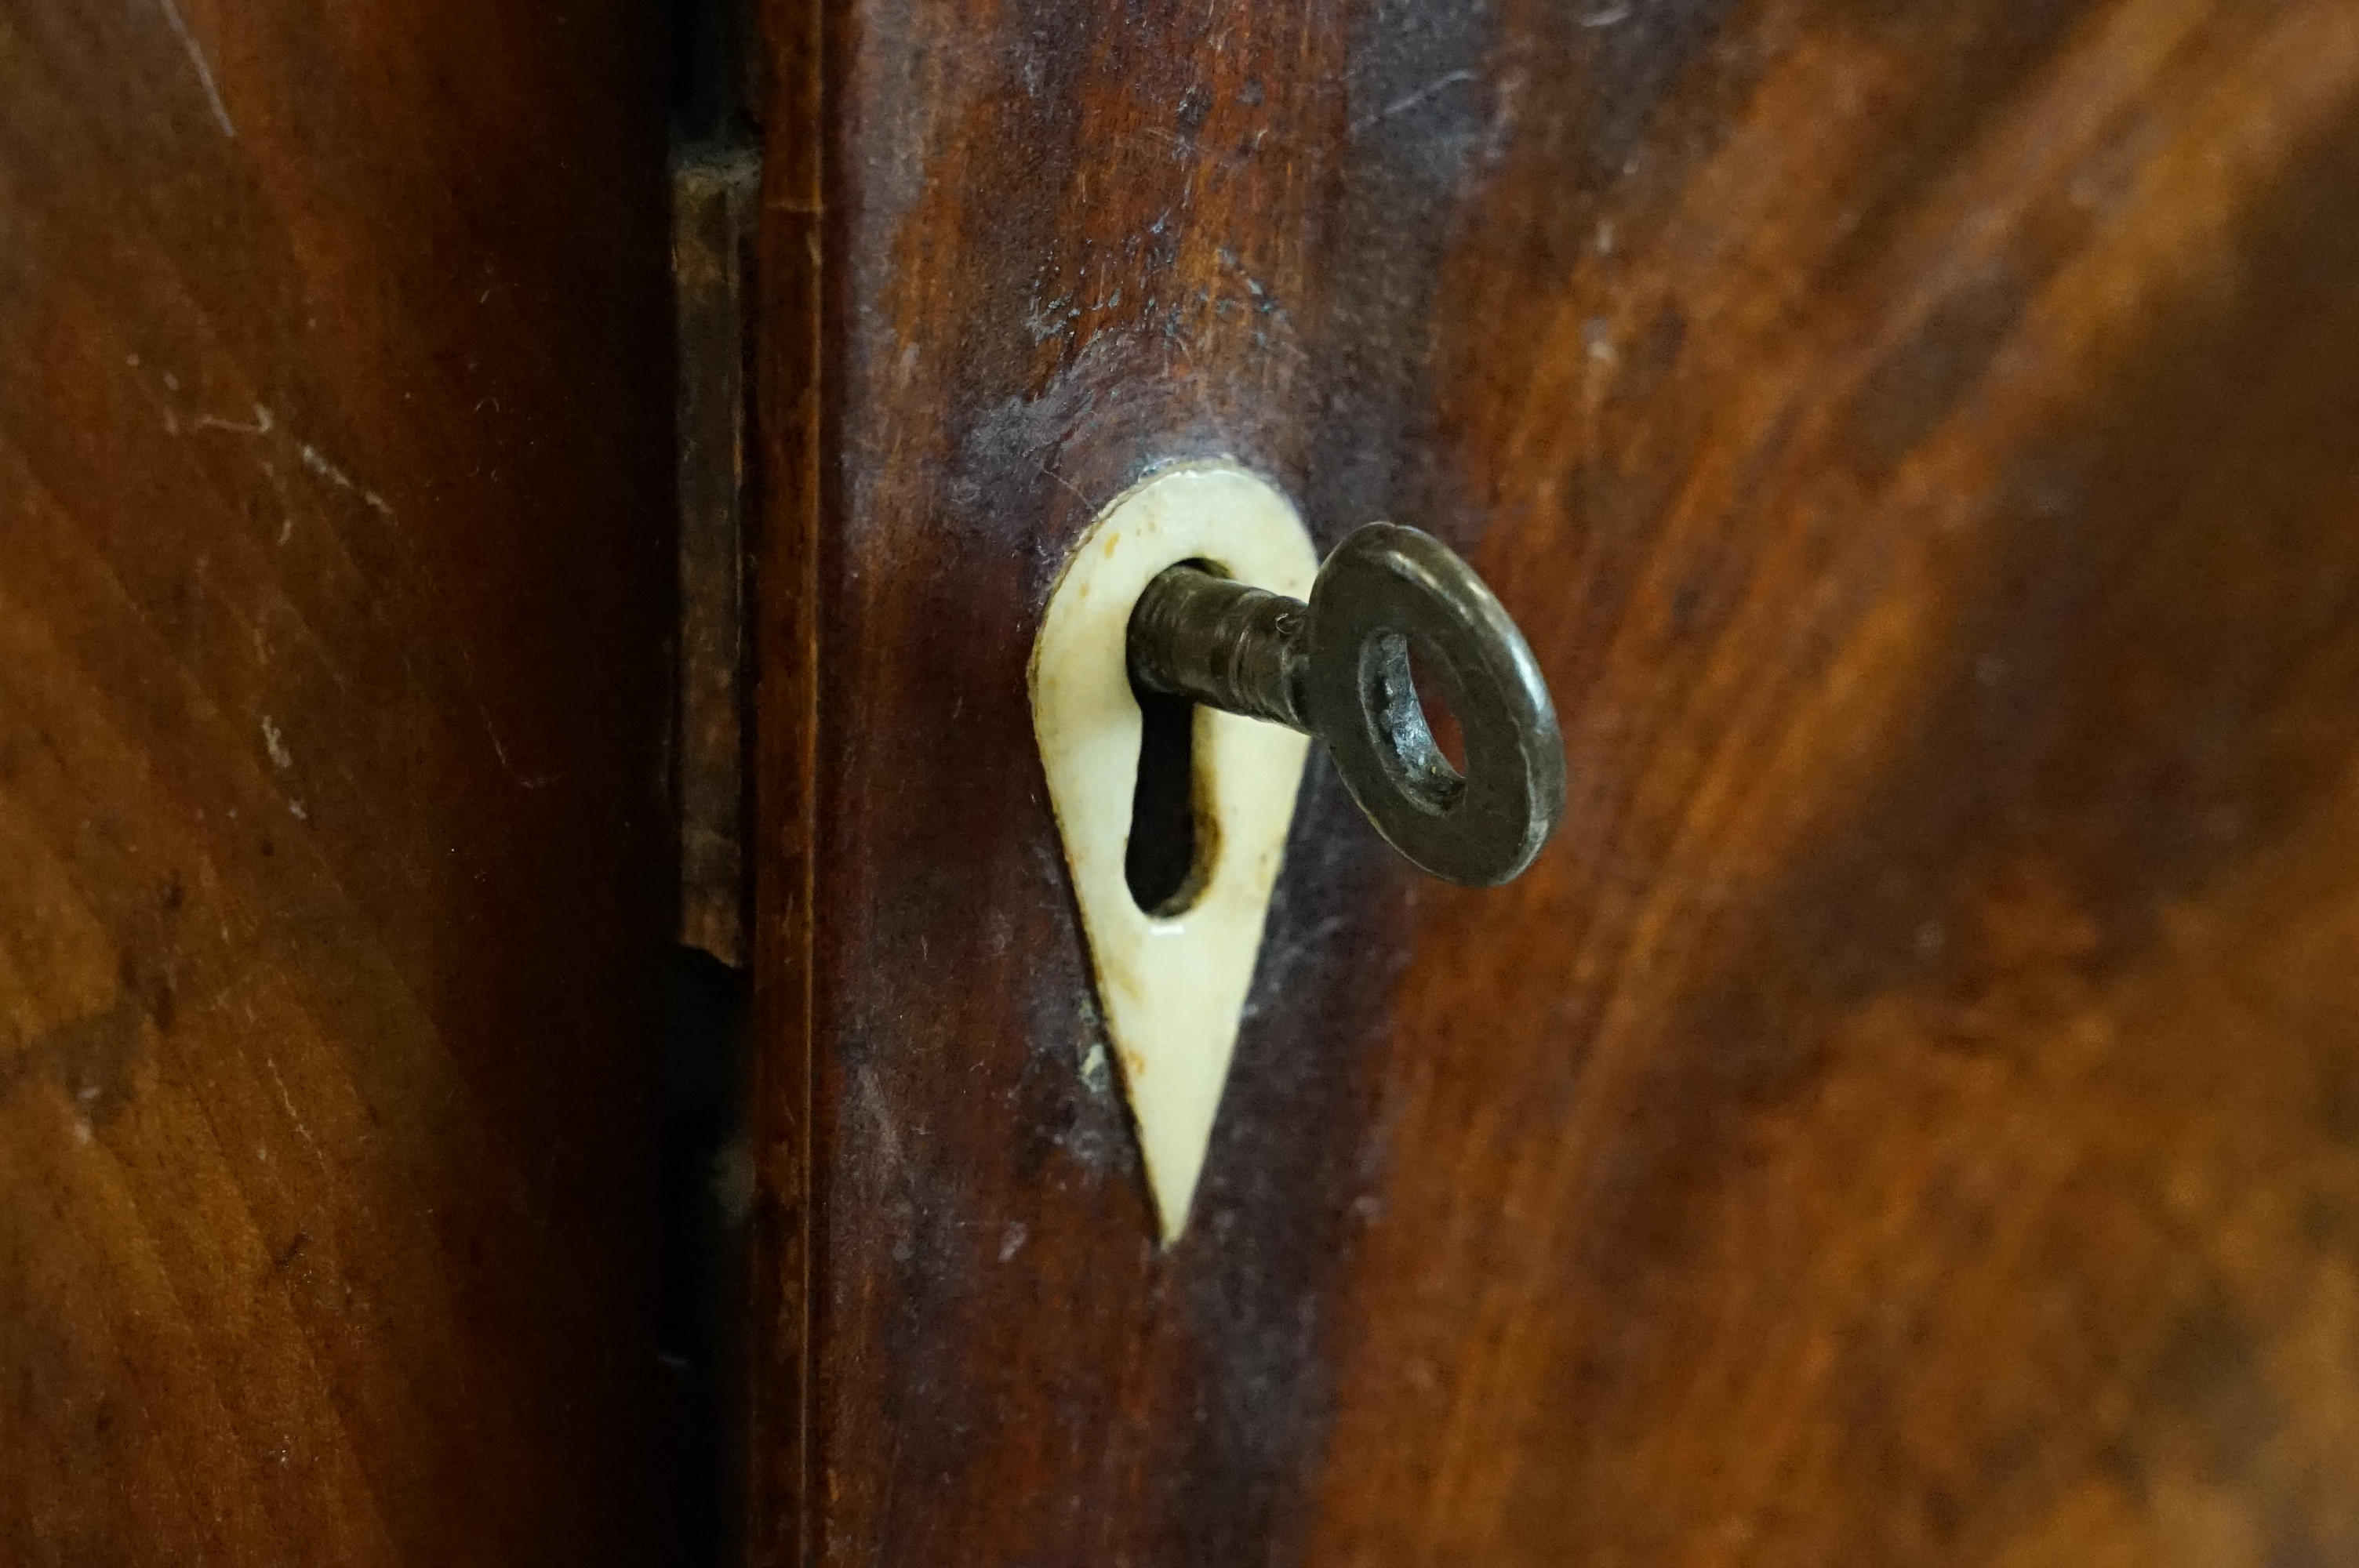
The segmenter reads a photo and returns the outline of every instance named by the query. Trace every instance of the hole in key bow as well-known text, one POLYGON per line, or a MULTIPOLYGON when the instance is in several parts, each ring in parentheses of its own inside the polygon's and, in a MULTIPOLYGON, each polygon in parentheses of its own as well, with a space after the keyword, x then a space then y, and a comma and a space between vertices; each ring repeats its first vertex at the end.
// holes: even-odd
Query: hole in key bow
MULTIPOLYGON (((1363 644, 1361 660, 1361 687, 1364 713, 1378 741, 1376 750, 1389 781, 1419 810, 1435 816, 1454 809, 1465 793, 1465 778, 1455 760, 1442 747, 1419 691, 1419 661, 1413 656, 1411 639, 1399 632, 1379 631, 1363 644)), ((1438 678, 1439 661, 1427 660, 1428 687, 1438 694, 1447 689, 1438 678)), ((1458 738, 1456 719, 1445 698, 1438 705, 1449 734, 1458 738)))

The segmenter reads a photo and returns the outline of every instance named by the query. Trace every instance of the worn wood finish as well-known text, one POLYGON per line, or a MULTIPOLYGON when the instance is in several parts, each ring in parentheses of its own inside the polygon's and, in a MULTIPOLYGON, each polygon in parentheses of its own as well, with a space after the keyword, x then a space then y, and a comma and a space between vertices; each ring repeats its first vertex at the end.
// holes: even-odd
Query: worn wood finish
POLYGON ((803 815, 762 815, 764 1208, 780 1246, 762 1286, 756 1557, 847 1563, 2314 1563, 2359 1552, 2359 15, 2344 0, 1888 4, 1860 0, 1419 7, 845 4, 772 8, 783 75, 772 172, 827 137, 824 179, 773 188, 772 265, 799 289, 825 269, 820 351, 772 354, 773 445, 826 453, 766 557, 762 792, 803 815), (1098 1032, 1024 707, 1023 659, 1064 542, 1150 464, 1221 450, 1281 479, 1323 539, 1379 515, 1425 524, 1470 550, 1531 634, 1561 702, 1576 783, 1560 838, 1524 882, 1490 894, 1416 883, 1314 767, 1190 1238, 1162 1258, 1098 1032))
POLYGON ((12 1564, 639 1563, 651 1560, 653 967, 666 935, 660 785, 669 422, 661 20, 620 3, 512 12, 442 3, 310 6, 157 0, 0 6, 0 1560, 12 1564))

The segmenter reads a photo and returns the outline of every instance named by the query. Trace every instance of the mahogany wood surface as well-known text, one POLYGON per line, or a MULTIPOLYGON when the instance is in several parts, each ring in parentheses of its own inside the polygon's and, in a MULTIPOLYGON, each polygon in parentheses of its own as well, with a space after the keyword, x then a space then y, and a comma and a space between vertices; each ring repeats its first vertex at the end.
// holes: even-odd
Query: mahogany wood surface
POLYGON ((635 1563, 663 1560, 656 1519, 653 1151, 657 964, 667 933, 662 772, 671 382, 663 161, 668 29, 647 6, 597 0, 556 10, 448 4, 30 0, 0 7, 0 1561, 14 1565, 635 1563))
POLYGON ((760 568, 755 1558, 845 1564, 2307 1564, 2359 1560, 2359 10, 2344 0, 1626 0, 1314 5, 773 0, 764 429, 775 480, 760 568), (1467 893, 1416 880, 1313 764, 1192 1228, 1161 1256, 1117 1087, 1110 1080, 1025 706, 1024 659, 1063 549, 1105 502, 1159 462, 1234 453, 1293 492, 1322 543, 1378 516, 1424 525, 1470 553, 1533 639, 1565 719, 1574 786, 1558 841, 1511 889, 1467 893))

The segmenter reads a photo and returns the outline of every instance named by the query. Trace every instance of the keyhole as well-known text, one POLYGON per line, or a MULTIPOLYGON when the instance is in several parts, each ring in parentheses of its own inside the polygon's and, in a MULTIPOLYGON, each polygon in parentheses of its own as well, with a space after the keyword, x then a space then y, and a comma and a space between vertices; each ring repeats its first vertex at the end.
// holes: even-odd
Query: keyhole
POLYGON ((1125 867, 1129 890, 1140 909, 1153 917, 1169 918, 1186 912, 1202 891, 1210 834, 1199 806, 1195 758, 1196 705, 1187 698, 1134 687, 1142 716, 1141 744, 1125 867))

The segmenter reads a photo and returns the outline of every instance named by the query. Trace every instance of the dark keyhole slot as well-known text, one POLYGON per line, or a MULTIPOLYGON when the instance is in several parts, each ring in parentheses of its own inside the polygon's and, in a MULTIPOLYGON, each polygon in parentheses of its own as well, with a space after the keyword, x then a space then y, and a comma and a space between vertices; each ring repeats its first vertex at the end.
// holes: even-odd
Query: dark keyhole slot
POLYGON ((1412 639, 1407 646, 1412 686, 1432 741, 1453 772, 1463 776, 1467 766, 1462 730, 1449 699, 1447 687, 1439 676, 1428 653, 1412 639))
POLYGON ((1196 706, 1187 698, 1134 688, 1142 713, 1142 740, 1125 860, 1126 881, 1137 905, 1151 916, 1167 917, 1185 912, 1201 892, 1202 855, 1195 795, 1194 736, 1196 706))

